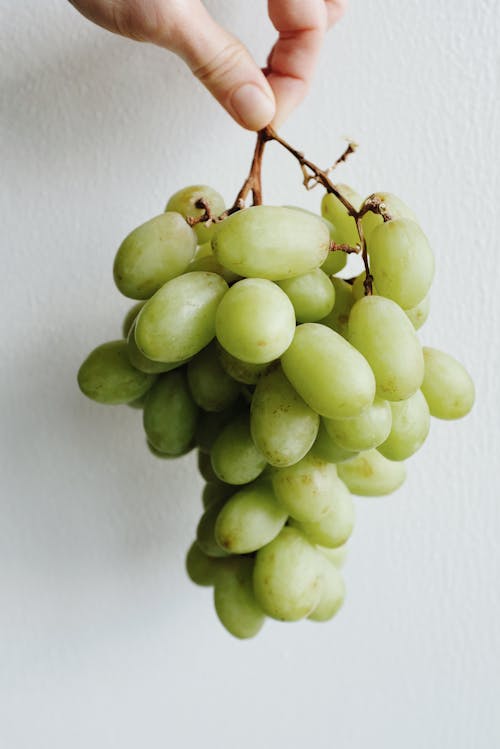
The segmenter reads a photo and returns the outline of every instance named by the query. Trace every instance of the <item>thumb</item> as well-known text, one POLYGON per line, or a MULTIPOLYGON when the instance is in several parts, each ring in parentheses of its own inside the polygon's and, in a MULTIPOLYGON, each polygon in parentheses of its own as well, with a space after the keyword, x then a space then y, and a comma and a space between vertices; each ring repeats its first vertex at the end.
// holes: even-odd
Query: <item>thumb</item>
POLYGON ((273 92, 264 75, 242 43, 217 24, 211 17, 200 1, 188 2, 186 12, 181 13, 176 20, 174 34, 169 33, 167 39, 157 41, 183 58, 194 74, 218 101, 239 124, 250 130, 259 130, 271 122, 275 113, 275 101, 273 92))

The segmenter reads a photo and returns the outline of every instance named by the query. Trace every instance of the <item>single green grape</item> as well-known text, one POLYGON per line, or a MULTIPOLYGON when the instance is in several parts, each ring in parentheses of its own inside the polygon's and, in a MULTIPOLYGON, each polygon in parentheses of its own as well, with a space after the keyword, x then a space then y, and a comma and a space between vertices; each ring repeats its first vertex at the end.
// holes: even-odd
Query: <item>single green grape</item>
MULTIPOLYGON (((183 188, 172 195, 167 204, 165 211, 176 211, 185 217, 192 217, 196 218, 205 214, 205 208, 195 205, 202 199, 207 203, 211 216, 218 217, 225 211, 225 205, 224 200, 220 194, 210 186, 204 185, 194 185, 183 188)), ((215 226, 213 223, 209 225, 205 222, 200 222, 193 227, 200 245, 211 240, 215 226)))
MULTIPOLYGON (((360 240, 356 225, 355 219, 349 214, 347 209, 339 199, 333 193, 326 193, 323 197, 321 205, 321 214, 334 226, 334 232, 330 235, 335 242, 356 246, 360 240)), ((347 185, 335 185, 340 192, 351 204, 355 210, 359 209, 362 202, 361 196, 354 190, 347 185)))
POLYGON ((286 293, 293 305, 297 322, 315 322, 321 319, 331 312, 335 299, 335 289, 330 279, 321 269, 317 268, 303 275, 277 282, 278 286, 286 293))
POLYGON ((331 276, 337 273, 345 267, 347 263, 347 253, 339 250, 330 251, 325 261, 321 266, 321 270, 328 276, 331 276))
POLYGON ((276 497, 289 514, 298 521, 317 521, 331 511, 335 506, 337 494, 342 493, 344 487, 338 477, 336 466, 321 459, 310 452, 297 463, 286 468, 277 469, 272 475, 272 483, 276 497))
POLYGON ((220 364, 215 344, 211 344, 196 355, 187 366, 187 374, 190 390, 195 402, 206 411, 223 411, 236 401, 240 392, 240 385, 226 373, 220 364))
POLYGON ((354 457, 359 453, 346 450, 335 442, 326 429, 323 418, 321 420, 317 437, 311 451, 317 456, 330 463, 341 463, 354 457))
POLYGON ((232 554, 246 554, 256 551, 271 541, 281 530, 287 519, 287 513, 277 500, 275 496, 270 481, 258 480, 236 492, 226 503, 218 515, 215 527, 215 537, 220 547, 232 554))
POLYGON ((458 419, 469 413, 474 403, 475 397, 475 390, 473 381, 463 365, 450 355, 434 348, 424 347, 425 374, 422 385, 422 391, 430 410, 432 416, 442 419, 458 419))
POLYGON ((145 356, 155 361, 172 362, 185 360, 193 356, 206 346, 215 336, 215 319, 217 308, 228 289, 227 283, 217 274, 201 272, 191 272, 180 276, 168 282, 148 301, 140 312, 135 325, 135 339, 138 347, 145 356))
POLYGON ((418 304, 412 308, 404 310, 415 330, 419 330, 427 320, 430 310, 430 296, 428 295, 418 304))
POLYGON ((331 548, 335 548, 346 543, 352 533, 355 519, 355 511, 352 496, 344 483, 337 478, 336 490, 332 496, 331 508, 329 512, 316 521, 293 521, 293 525, 299 528, 312 543, 331 548))
POLYGON ((115 282, 120 292, 133 299, 148 299, 168 281, 183 273, 194 255, 196 247, 196 238, 194 232, 179 213, 168 212, 149 220, 130 233, 122 243, 115 258, 113 270, 115 282))
POLYGON ((234 494, 236 490, 234 486, 222 482, 214 475, 214 479, 206 484, 203 489, 202 496, 202 503, 205 510, 209 509, 213 504, 221 502, 222 500, 226 500, 234 494))
POLYGON ((225 295, 218 308, 216 316, 216 333, 218 341, 233 356, 244 361, 256 364, 268 363, 277 358, 287 349, 291 342, 295 331, 295 314, 292 304, 286 294, 275 284, 268 280, 257 278, 248 278, 234 284, 225 295))
POLYGON ((154 374, 147 374, 134 368, 129 360, 126 340, 117 340, 100 345, 90 353, 80 367, 77 377, 79 387, 84 394, 91 399, 100 403, 112 405, 130 403, 142 397, 152 386, 156 378, 154 374))
POLYGON ((321 561, 321 593, 319 601, 313 612, 309 615, 307 619, 318 622, 324 622, 332 619, 342 606, 345 598, 345 585, 341 574, 337 568, 326 559, 321 561))
MULTIPOLYGON (((366 272, 362 271, 355 279, 352 285, 352 294, 354 302, 357 301, 365 296, 365 287, 364 283, 366 278, 366 272)), ((378 293, 374 283, 372 281, 372 294, 377 295, 378 293)))
POLYGON ((328 255, 330 239, 328 228, 319 216, 290 208, 260 205, 241 210, 233 214, 217 225, 212 242, 214 254, 221 264, 236 273, 249 278, 259 278, 273 280, 281 280, 306 273, 322 265, 328 255))
POLYGON ((195 540, 189 549, 186 558, 186 570, 191 581, 200 586, 209 586, 214 585, 215 581, 216 573, 219 564, 219 560, 206 555, 195 540))
POLYGON ((144 305, 146 301, 140 301, 135 304, 129 309, 124 318, 122 325, 122 333, 124 338, 127 339, 131 329, 138 314, 144 305))
POLYGON ((366 296, 356 302, 351 311, 348 326, 348 337, 352 345, 363 354, 374 372, 377 384, 377 393, 383 399, 391 401, 405 400, 418 390, 422 383, 424 372, 424 365, 422 348, 412 324, 402 310, 395 302, 380 296, 366 296))
POLYGON ((210 504, 200 519, 197 527, 196 536, 196 541, 199 547, 207 556, 215 558, 227 557, 228 553, 218 545, 215 536, 215 525, 218 516, 227 499, 222 499, 217 502, 210 504))
POLYGON ((184 454, 188 448, 193 445, 198 415, 198 409, 191 396, 188 388, 184 371, 180 370, 175 370, 161 376, 150 390, 144 407, 143 422, 147 438, 151 445, 160 452, 175 456, 184 454))
POLYGON ((358 452, 377 447, 388 437, 391 429, 392 415, 389 403, 376 396, 372 405, 357 416, 344 419, 324 419, 324 424, 328 433, 339 446, 351 452, 358 452))
POLYGON ((338 465, 337 468, 339 476, 345 483, 350 491, 354 494, 362 496, 380 496, 392 493, 400 487, 406 478, 406 471, 404 463, 388 460, 375 449, 362 453, 351 460, 338 465))
POLYGON ((251 432, 253 440, 270 465, 280 467, 292 465, 304 457, 314 443, 319 425, 319 417, 296 392, 283 373, 279 366, 260 376, 253 395, 251 405, 251 432))
POLYGON ((246 557, 233 557, 222 561, 218 567, 214 590, 214 604, 217 615, 224 627, 234 636, 241 639, 246 639, 254 636, 260 631, 265 619, 264 613, 256 600, 253 589, 253 573, 254 563, 253 559, 246 557))
MULTIPOLYGON (((387 214, 393 219, 410 219, 418 223, 418 220, 415 214, 403 201, 393 194, 386 192, 376 192, 369 196, 366 200, 370 200, 374 198, 379 200, 384 204, 387 214)), ((362 218, 362 225, 366 241, 369 243, 373 230, 384 222, 382 215, 369 210, 362 218)), ((371 244, 368 248, 371 249, 371 244)))
POLYGON ((127 341, 127 353, 131 364, 137 369, 143 372, 153 374, 165 373, 186 364, 188 360, 184 360, 180 362, 169 363, 150 360, 139 350, 135 338, 135 320, 130 330, 127 341))
POLYGON ((245 384, 252 385, 256 384, 261 375, 267 371, 271 363, 255 364, 243 361, 235 357, 218 344, 217 346, 219 358, 221 365, 228 375, 238 382, 245 384))
POLYGON ((331 278, 335 291, 335 301, 334 306, 329 314, 318 322, 330 328, 345 338, 347 335, 347 329, 350 311, 354 303, 353 292, 353 286, 342 279, 338 278, 331 278))
POLYGON ((209 453, 203 452, 202 450, 198 450, 197 455, 197 464, 200 475, 208 482, 217 482, 218 480, 213 470, 211 463, 211 459, 209 453))
POLYGON ((428 434, 430 426, 430 418, 429 407, 420 389, 405 401, 390 403, 392 414, 392 425, 391 430, 387 438, 377 449, 385 457, 394 461, 405 460, 415 453, 423 444, 428 434))
POLYGON ((239 485, 251 482, 261 474, 267 463, 265 458, 255 445, 251 437, 249 419, 247 414, 243 414, 226 425, 214 443, 211 452, 212 467, 219 480, 229 484, 239 485))
POLYGON ((220 264, 215 256, 210 251, 210 254, 205 254, 201 257, 196 256, 190 263, 185 272, 199 271, 210 272, 219 274, 229 285, 242 278, 241 276, 226 268, 220 264))
POLYGON ((219 412, 201 412, 196 430, 195 437, 196 443, 201 451, 209 454, 212 449, 213 445, 220 434, 226 425, 242 413, 247 413, 247 408, 243 401, 240 399, 223 411, 219 412))
POLYGON ((349 343, 340 335, 324 325, 316 323, 307 323, 297 326, 293 341, 281 358, 284 373, 298 393, 311 408, 319 414, 331 418, 340 418, 358 415, 373 402, 375 391, 375 378, 366 359, 349 343))
POLYGON ((328 561, 339 569, 343 567, 345 563, 348 554, 347 543, 343 544, 343 545, 333 548, 324 547, 320 545, 316 545, 317 551, 323 555, 328 561))
POLYGON ((315 548, 298 529, 285 526, 275 539, 256 553, 253 575, 253 586, 256 599, 266 614, 273 618, 284 621, 295 621, 306 617, 315 609, 319 602, 321 594, 322 565, 315 548))

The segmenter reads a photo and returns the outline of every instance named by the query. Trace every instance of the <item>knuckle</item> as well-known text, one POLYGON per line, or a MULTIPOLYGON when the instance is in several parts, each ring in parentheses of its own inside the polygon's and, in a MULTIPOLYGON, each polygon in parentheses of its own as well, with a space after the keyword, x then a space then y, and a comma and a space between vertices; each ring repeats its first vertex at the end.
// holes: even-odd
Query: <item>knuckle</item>
POLYGON ((207 63, 199 67, 193 71, 195 76, 203 83, 211 82, 215 83, 227 77, 230 72, 245 58, 246 52, 243 46, 237 41, 231 41, 224 47, 207 63))

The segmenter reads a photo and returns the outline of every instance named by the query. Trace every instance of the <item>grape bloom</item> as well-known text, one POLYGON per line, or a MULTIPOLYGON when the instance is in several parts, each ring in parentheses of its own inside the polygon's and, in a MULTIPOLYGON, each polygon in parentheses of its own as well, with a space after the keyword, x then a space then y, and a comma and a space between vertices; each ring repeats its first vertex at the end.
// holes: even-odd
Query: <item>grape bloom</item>
POLYGON ((347 185, 338 185, 268 127, 259 134, 250 174, 232 206, 227 210, 222 196, 210 186, 196 185, 181 189, 168 200, 165 212, 134 229, 119 246, 114 265, 115 283, 124 295, 137 301, 122 323, 122 338, 99 345, 86 358, 77 374, 80 390, 100 404, 127 404, 142 411, 144 432, 152 456, 173 458, 197 449, 198 469, 205 483, 202 495, 203 511, 185 562, 188 575, 199 586, 213 586, 215 610, 224 627, 237 638, 254 637, 268 617, 283 621, 328 621, 341 609, 345 594, 341 569, 355 521, 354 496, 389 495, 401 487, 406 477, 405 461, 421 448, 429 433, 431 416, 446 420, 464 417, 474 404, 474 384, 464 367, 447 353, 422 346, 416 331, 427 321, 434 268, 434 255, 414 213, 397 196, 379 191, 364 199, 347 185), (306 186, 317 183, 326 188, 319 215, 295 207, 262 205, 260 168, 266 142, 275 140, 300 162, 306 186), (363 258, 364 271, 349 280, 337 276, 351 253, 363 258), (244 205, 250 190, 254 199, 251 208, 244 205))

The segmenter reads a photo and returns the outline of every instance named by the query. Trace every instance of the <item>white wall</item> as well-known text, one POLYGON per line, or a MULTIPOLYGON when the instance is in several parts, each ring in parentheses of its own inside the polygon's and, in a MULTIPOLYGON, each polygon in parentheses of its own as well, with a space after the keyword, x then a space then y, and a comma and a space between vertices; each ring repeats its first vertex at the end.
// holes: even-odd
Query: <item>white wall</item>
MULTIPOLYGON (((118 335, 121 317, 128 304, 114 289, 110 268, 118 242, 136 224, 161 211, 168 194, 188 183, 208 180, 231 200, 245 175, 253 143, 251 137, 237 129, 177 60, 162 50, 118 39, 86 23, 64 0, 1 0, 2 229, 0 607, 0 747, 7 749, 95 749, 260 747, 366 749, 490 749, 500 745, 499 544, 499 296, 499 6, 494 0, 351 1, 350 13, 328 40, 311 97, 282 132, 322 165, 339 155, 344 133, 358 140, 362 148, 338 176, 366 193, 376 189, 394 190, 416 209, 436 251, 437 263, 432 314, 421 335, 424 341, 452 352, 468 365, 477 383, 478 402, 471 416, 458 423, 434 423, 426 446, 410 461, 407 485, 391 498, 356 501, 358 518, 346 572, 349 599, 339 617, 328 625, 267 623, 259 638, 243 644, 229 637, 216 620, 209 591, 191 585, 182 566, 201 509, 193 457, 176 462, 155 461, 145 449, 139 414, 131 409, 99 407, 79 395, 74 378, 80 361, 95 344, 118 335)), ((263 2, 246 3, 212 0, 208 4, 263 60, 273 38, 263 2)), ((296 166, 273 145, 264 177, 267 200, 316 206, 320 193, 304 194, 296 166)))

